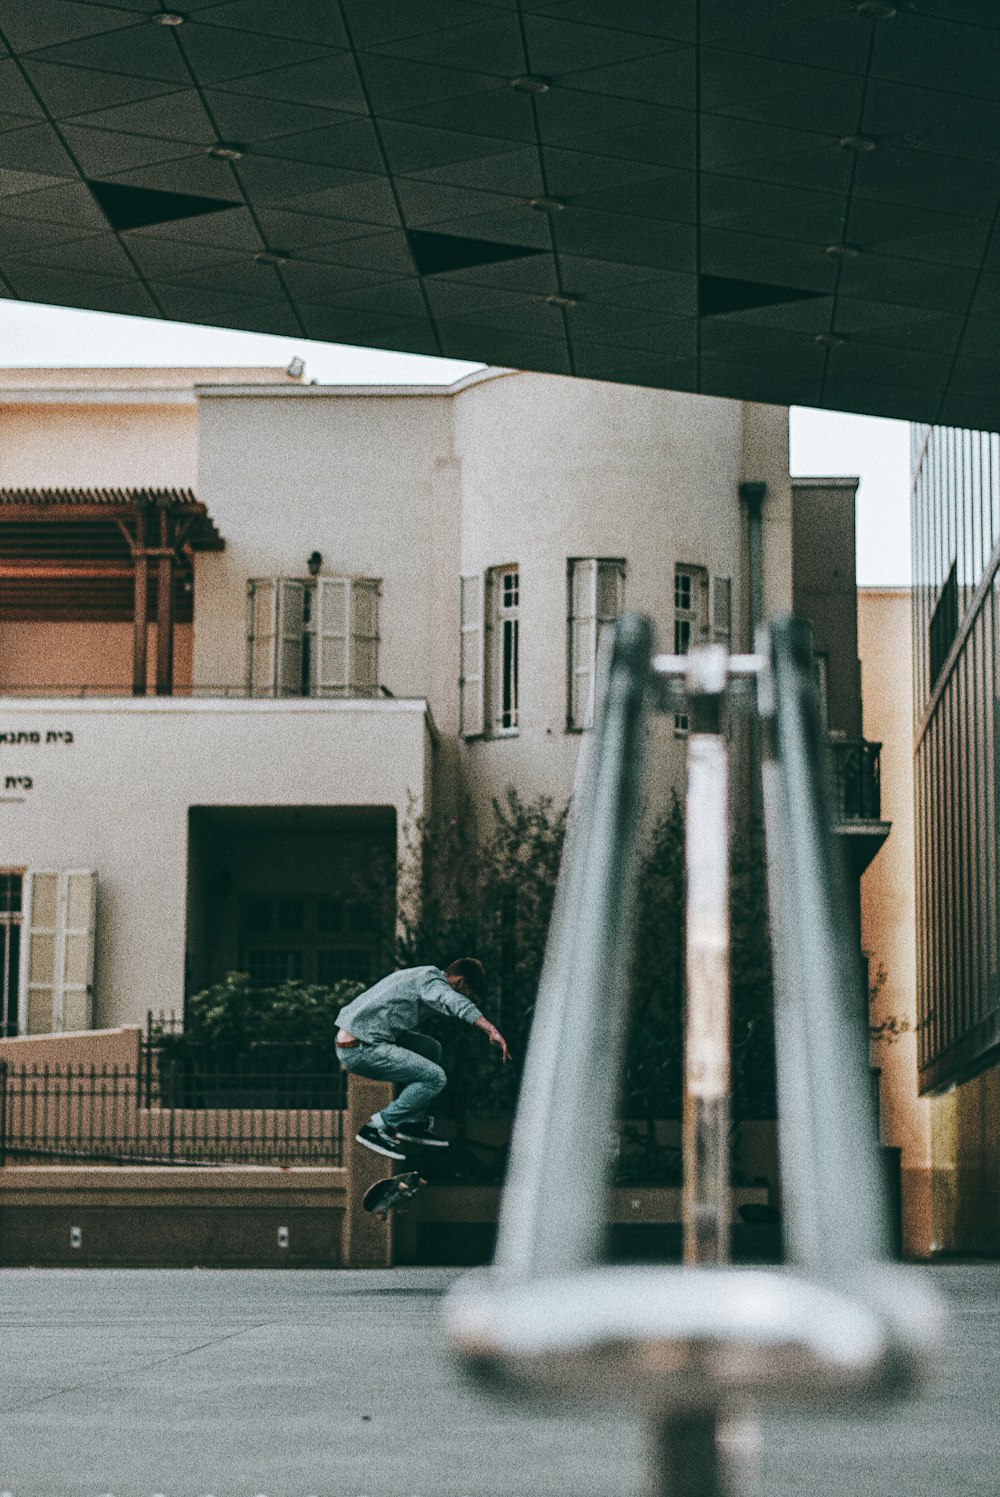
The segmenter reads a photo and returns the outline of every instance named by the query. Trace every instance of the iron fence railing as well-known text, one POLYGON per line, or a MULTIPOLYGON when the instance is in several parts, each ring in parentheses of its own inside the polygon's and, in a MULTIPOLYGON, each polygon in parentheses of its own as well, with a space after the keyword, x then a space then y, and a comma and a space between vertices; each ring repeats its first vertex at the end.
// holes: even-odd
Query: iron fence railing
POLYGON ((346 1079, 342 1072, 305 1074, 233 1071, 160 1071, 154 1066, 16 1066, 0 1063, 0 1163, 103 1163, 108 1164, 342 1166, 346 1079))
POLYGON ((831 738, 829 742, 832 779, 832 799, 835 825, 857 820, 876 821, 881 820, 880 774, 880 757, 881 743, 861 739, 851 740, 831 738))

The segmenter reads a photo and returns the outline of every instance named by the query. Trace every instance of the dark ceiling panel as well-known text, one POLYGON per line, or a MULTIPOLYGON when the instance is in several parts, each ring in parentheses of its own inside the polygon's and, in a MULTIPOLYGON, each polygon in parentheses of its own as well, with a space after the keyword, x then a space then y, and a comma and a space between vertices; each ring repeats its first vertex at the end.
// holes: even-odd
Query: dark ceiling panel
POLYGON ((875 15, 854 0, 391 0, 186 0, 180 25, 162 25, 152 0, 6 0, 1 12, 0 106, 0 283, 6 295, 420 351, 758 399, 807 402, 976 422, 996 409, 1000 315, 1000 25, 994 0, 903 0, 875 15))

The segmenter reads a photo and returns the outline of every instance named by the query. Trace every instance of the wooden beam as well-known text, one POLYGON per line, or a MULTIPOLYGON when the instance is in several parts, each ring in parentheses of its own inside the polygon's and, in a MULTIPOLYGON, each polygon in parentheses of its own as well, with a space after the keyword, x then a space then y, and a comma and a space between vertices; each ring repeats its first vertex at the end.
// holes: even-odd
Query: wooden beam
POLYGON ((176 556, 173 544, 173 517, 165 506, 159 509, 159 542, 158 553, 156 694, 168 696, 173 694, 174 604, 174 571, 176 556))
POLYGON ((135 544, 133 550, 134 588, 133 621, 133 667, 132 694, 137 697, 146 695, 148 636, 148 562, 145 552, 146 513, 144 508, 138 506, 135 511, 135 544))
POLYGON ((129 578, 133 576, 134 568, 128 563, 98 561, 75 563, 66 563, 59 561, 39 561, 8 558, 0 560, 0 580, 45 580, 80 579, 95 580, 129 578))

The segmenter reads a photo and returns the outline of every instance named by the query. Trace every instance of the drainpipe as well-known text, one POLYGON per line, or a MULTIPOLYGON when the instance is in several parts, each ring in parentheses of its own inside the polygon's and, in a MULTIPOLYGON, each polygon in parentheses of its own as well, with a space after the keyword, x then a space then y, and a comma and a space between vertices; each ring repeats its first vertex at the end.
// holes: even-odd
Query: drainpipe
MULTIPOLYGON (((752 651, 755 647, 757 632, 764 617, 764 568, 762 511, 767 485, 760 480, 740 483, 739 492, 747 512, 748 593, 749 597, 747 648, 752 651)), ((762 824, 761 751, 760 720, 756 714, 751 721, 750 750, 750 804, 752 817, 756 825, 762 824)))
POLYGON ((739 492, 747 510, 749 606, 749 630, 748 649, 754 650, 756 631, 763 619, 764 597, 764 577, 762 515, 762 507, 766 492, 766 482, 753 481, 739 484, 739 492))

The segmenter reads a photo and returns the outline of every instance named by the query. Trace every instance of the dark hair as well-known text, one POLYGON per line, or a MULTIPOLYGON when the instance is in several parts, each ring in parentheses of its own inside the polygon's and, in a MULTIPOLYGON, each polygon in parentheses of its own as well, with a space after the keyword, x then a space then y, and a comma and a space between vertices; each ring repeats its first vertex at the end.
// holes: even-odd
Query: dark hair
POLYGON ((478 991, 485 982, 485 970, 482 963, 476 958, 467 957, 457 959, 449 964, 444 970, 446 976, 453 976, 462 978, 473 991, 478 991))

